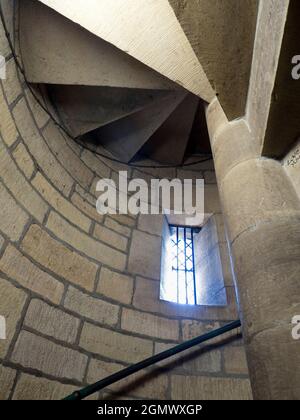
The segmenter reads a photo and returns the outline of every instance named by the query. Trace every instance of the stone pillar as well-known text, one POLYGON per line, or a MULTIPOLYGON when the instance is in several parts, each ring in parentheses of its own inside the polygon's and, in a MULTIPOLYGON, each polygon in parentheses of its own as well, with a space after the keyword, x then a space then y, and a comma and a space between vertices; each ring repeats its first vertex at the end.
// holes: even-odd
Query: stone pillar
POLYGON ((243 119, 229 124, 217 99, 207 108, 207 117, 222 205, 226 221, 229 241, 231 246, 239 303, 251 380, 255 399, 300 399, 300 342, 292 339, 292 318, 300 313, 300 203, 295 191, 280 162, 261 157, 259 147, 251 136, 247 123, 243 119))

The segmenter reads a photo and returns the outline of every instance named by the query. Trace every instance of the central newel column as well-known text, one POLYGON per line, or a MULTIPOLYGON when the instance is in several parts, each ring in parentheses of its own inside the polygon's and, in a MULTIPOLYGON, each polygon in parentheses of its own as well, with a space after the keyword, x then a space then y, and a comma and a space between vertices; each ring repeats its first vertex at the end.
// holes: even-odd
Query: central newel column
POLYGON ((279 162, 261 157, 259 147, 251 136, 247 123, 241 120, 229 123, 217 99, 207 108, 207 117, 223 211, 226 219, 229 243, 231 247, 241 316, 252 386, 255 399, 300 399, 300 341, 295 341, 292 337, 292 318, 296 315, 300 315, 300 203, 295 191, 279 162))

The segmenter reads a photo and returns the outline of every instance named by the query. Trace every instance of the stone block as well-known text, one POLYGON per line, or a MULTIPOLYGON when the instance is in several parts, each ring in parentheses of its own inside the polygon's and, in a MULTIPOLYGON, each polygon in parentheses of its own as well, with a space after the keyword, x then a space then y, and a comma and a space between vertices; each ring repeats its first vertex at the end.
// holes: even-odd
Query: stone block
POLYGON ((132 299, 133 293, 133 278, 129 276, 117 273, 103 267, 101 270, 100 277, 99 286, 98 284, 97 292, 106 296, 121 303, 130 304, 132 299))
POLYGON ((22 331, 19 336, 10 360, 21 365, 26 368, 31 368, 56 377, 61 378, 71 379, 79 381, 83 381, 84 374, 88 359, 87 356, 69 348, 63 347, 41 337, 35 335, 26 331, 22 331))
POLYGON ((4 141, 7 145, 7 146, 11 146, 16 141, 18 137, 18 133, 15 124, 8 108, 6 104, 4 96, 2 92, 2 89, 0 89, 0 115, 1 113, 0 129, 1 135, 4 141))
POLYGON ((228 120, 222 107, 218 99, 219 98, 215 98, 206 109, 206 117, 208 126, 209 136, 212 144, 214 144, 215 139, 216 135, 221 128, 227 124, 228 124, 228 120))
POLYGON ((228 221, 230 242, 233 242, 236 237, 242 232, 263 222, 267 222, 282 217, 296 214, 300 214, 300 206, 298 197, 289 180, 284 174, 283 168, 280 163, 273 160, 261 159, 249 160, 235 167, 228 173, 221 186, 221 194, 223 198, 224 213, 228 221))
POLYGON ((34 158, 39 166, 56 187, 66 196, 69 196, 72 187, 74 182, 72 178, 63 167, 56 159, 53 155, 43 139, 34 123, 26 103, 24 99, 21 99, 14 108, 13 113, 15 120, 21 136, 26 144, 31 154, 34 158))
POLYGON ((179 400, 247 400, 252 400, 252 394, 249 379, 222 378, 212 377, 174 376, 171 379, 171 393, 172 399, 179 400))
MULTIPOLYGON (((183 340, 186 341, 202 335, 219 328, 227 323, 221 322, 188 320, 184 320, 182 323, 182 330, 183 340)), ((222 335, 208 341, 207 340, 207 345, 220 346, 220 348, 228 345, 241 345, 241 329, 239 328, 222 335)))
POLYGON ((129 271, 133 273, 142 275, 149 278, 158 279, 160 278, 161 250, 161 238, 138 231, 134 229, 131 245, 129 257, 129 271))
POLYGON ((64 341, 71 344, 75 342, 77 336, 80 320, 37 299, 33 299, 30 304, 24 321, 24 325, 43 334, 61 341, 64 341))
POLYGON ((16 281, 23 287, 28 289, 57 304, 61 301, 64 289, 64 285, 48 274, 40 269, 35 265, 15 248, 10 245, 6 248, 5 252, 0 261, 0 270, 16 281))
POLYGON ((129 237, 131 236, 131 229, 119 223, 115 220, 110 217, 106 217, 105 222, 105 226, 110 229, 124 236, 129 237))
POLYGON ((225 369, 226 373, 239 375, 240 374, 248 375, 249 372, 247 362, 246 355, 244 347, 225 347, 224 350, 224 359, 225 369))
POLYGON ((179 321, 160 317, 150 314, 124 308, 122 312, 121 328, 131 332, 149 336, 163 339, 167 341, 168 340, 179 341, 179 321))
MULTIPOLYGON (((45 125, 49 119, 49 115, 45 112, 29 90, 30 89, 26 88, 25 91, 26 98, 28 102, 32 112, 34 116, 34 118, 37 124, 40 129, 45 126, 45 125)), ((38 92, 35 91, 40 98, 41 99, 42 99, 38 92)))
POLYGON ((0 175, 3 181, 3 182, 13 195, 27 211, 41 223, 42 223, 48 210, 48 205, 32 187, 23 175, 18 169, 16 164, 5 149, 3 145, 0 142, 0 175))
POLYGON ((64 306, 68 309, 82 316, 103 324, 114 326, 118 321, 119 307, 117 306, 95 298, 81 292, 73 287, 69 287, 67 294, 65 298, 64 306))
POLYGON ((0 357, 4 358, 8 350, 12 340, 16 332, 18 324, 21 318, 23 309, 26 301, 27 296, 26 293, 12 285, 11 283, 5 280, 0 278, 0 315, 4 317, 6 322, 6 340, 0 340, 0 357))
POLYGON ((29 219, 28 215, 25 212, 16 202, 10 194, 4 187, 0 181, 0 197, 1 209, 0 228, 3 233, 9 237, 12 241, 16 241, 20 238, 25 226, 29 219))
POLYGON ((214 140, 213 147, 215 167, 218 180, 220 186, 228 172, 238 164, 244 161, 257 158, 260 156, 259 151, 255 144, 245 120, 239 120, 239 121, 228 124, 223 127, 214 140))
POLYGON ((10 58, 6 63, 6 78, 3 84, 4 89, 7 99, 8 103, 11 104, 23 93, 21 85, 19 81, 16 65, 14 59, 15 58, 10 58))
POLYGON ((30 179, 33 174, 35 166, 33 161, 31 157, 27 151, 23 143, 20 143, 13 152, 14 159, 15 159, 18 166, 27 178, 30 179))
POLYGON ((196 337, 207 333, 213 330, 220 328, 220 322, 213 321, 211 322, 203 321, 189 320, 185 320, 183 321, 182 322, 182 330, 183 340, 186 341, 190 340, 196 337))
POLYGON ((92 292, 98 267, 98 266, 65 246, 54 239, 45 231, 41 229, 38 225, 32 225, 23 240, 21 246, 22 250, 42 265, 56 274, 62 277, 68 281, 81 287, 92 292))
POLYGON ((91 183, 94 176, 93 173, 88 166, 85 165, 83 161, 79 158, 67 144, 60 130, 54 125, 53 121, 50 120, 46 127, 44 127, 43 134, 48 145, 52 152, 57 158, 60 163, 77 182, 82 185, 87 189, 91 183))
POLYGON ((10 51, 11 51, 5 34, 3 26, 1 24, 0 31, 0 50, 2 55, 6 57, 7 56, 9 55, 10 51))
MULTIPOLYGON (((299 375, 300 358, 299 345, 299 340, 294 340, 291 333, 292 326, 290 316, 286 319, 280 316, 280 320, 271 328, 261 331, 253 337, 247 347, 247 355, 249 368, 252 384, 254 400, 289 401, 298 401, 300 398, 299 375)), ((293 313, 299 313, 299 306, 293 313)))
MULTIPOLYGON (((172 373, 179 371, 182 373, 190 374, 211 373, 217 373, 221 371, 221 354, 220 350, 214 350, 210 348, 205 348, 205 344, 201 347, 199 346, 186 351, 165 361, 160 363, 160 366, 172 371, 172 373)), ((173 346, 169 344, 159 343, 155 343, 155 354, 165 351, 173 346)))
POLYGON ((117 214, 115 215, 110 215, 110 218, 121 224, 125 225, 132 228, 135 227, 136 223, 136 216, 122 215, 117 214))
POLYGON ((8 400, 9 397, 13 386, 16 374, 16 371, 10 368, 2 366, 0 366, 0 400, 8 400))
POLYGON ((67 385, 51 380, 22 373, 17 383, 13 396, 12 400, 23 400, 27 401, 38 400, 60 400, 74 392, 78 387, 71 385, 67 385))
POLYGON ((103 215, 100 215, 96 210, 96 204, 92 205, 90 204, 88 200, 82 197, 79 193, 75 192, 74 193, 71 198, 72 203, 86 215, 90 218, 99 223, 103 222, 103 215))
MULTIPOLYGON (((124 397, 128 395, 135 396, 138 398, 143 398, 156 400, 167 399, 168 379, 166 375, 159 373, 151 373, 146 371, 142 371, 127 378, 118 383, 111 385, 108 389, 114 392, 114 397, 124 397)), ((115 363, 110 363, 92 359, 88 371, 87 379, 89 383, 93 383, 121 370, 125 367, 115 363)))
POLYGON ((162 236, 163 222, 163 215, 145 215, 141 214, 139 217, 138 225, 138 229, 145 232, 149 233, 153 235, 162 236))
POLYGON ((38 190, 41 195, 53 208, 64 216, 68 220, 86 232, 90 232, 89 231, 91 224, 91 220, 82 213, 71 203, 60 194, 55 188, 51 186, 41 173, 38 172, 32 182, 33 186, 38 190))
POLYGON ((300 243, 300 217, 293 218, 287 217, 272 223, 261 224, 255 228, 244 233, 233 243, 233 251, 236 263, 236 272, 240 303, 243 310, 245 336, 250 337, 270 328, 277 328, 278 324, 290 321, 294 315, 300 312, 299 267, 300 243))
POLYGON ((116 360, 127 363, 136 363, 149 357, 152 356, 153 350, 153 346, 152 341, 135 337, 117 332, 97 327, 89 323, 85 323, 82 332, 80 342, 81 347, 92 353, 101 355, 112 360, 116 360))
POLYGON ((96 224, 94 232, 94 236, 101 241, 113 247, 122 251, 126 251, 128 243, 128 239, 125 237, 120 235, 112 230, 100 225, 96 224))
POLYGON ((114 249, 95 240, 88 235, 80 231, 61 218, 57 213, 51 212, 48 219, 47 226, 56 236, 87 256, 99 262, 121 271, 125 269, 126 255, 114 249))
MULTIPOLYGON (((82 161, 95 173, 101 178, 110 178, 111 171, 109 167, 103 163, 102 164, 98 158, 91 152, 87 150, 84 150, 81 156, 82 161)), ((94 196, 96 192, 94 189, 94 196)))

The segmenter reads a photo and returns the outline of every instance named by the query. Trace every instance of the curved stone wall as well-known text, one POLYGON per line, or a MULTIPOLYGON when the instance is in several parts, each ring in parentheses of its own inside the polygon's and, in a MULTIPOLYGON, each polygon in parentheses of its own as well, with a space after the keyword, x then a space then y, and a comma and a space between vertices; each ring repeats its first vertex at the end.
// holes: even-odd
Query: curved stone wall
POLYGON ((240 120, 229 124, 217 99, 207 110, 207 117, 221 199, 228 228, 228 234, 234 263, 241 315, 243 322, 243 331, 254 400, 299 399, 299 353, 298 344, 291 333, 291 323, 299 305, 299 288, 295 278, 299 272, 299 255, 300 251, 299 230, 300 205, 297 193, 297 169, 292 167, 297 164, 297 154, 295 150, 286 160, 292 166, 285 166, 279 161, 262 157, 247 120, 240 120), (277 358, 279 354, 289 354, 288 358, 284 356, 283 362, 277 358))
MULTIPOLYGON (((100 216, 95 209, 96 198, 95 185, 100 178, 116 178, 119 169, 129 170, 132 176, 147 179, 151 176, 170 177, 203 174, 207 181, 206 190, 207 211, 218 215, 222 226, 221 213, 213 169, 210 162, 184 172, 180 170, 140 171, 100 159, 95 154, 83 149, 61 132, 33 98, 22 77, 17 71, 3 31, 0 26, 0 52, 5 55, 7 63, 7 79, 1 81, 0 96, 0 200, 1 206, 0 229, 0 314, 6 318, 7 340, 0 340, 0 399, 58 399, 75 390, 180 342, 237 318, 233 284, 229 269, 226 278, 230 304, 225 308, 202 307, 188 308, 159 301, 159 268, 161 240, 160 218, 149 216, 100 216)), ((194 399, 251 398, 248 374, 242 342, 236 335, 229 334, 222 343, 214 341, 210 347, 200 348, 153 369, 139 374, 106 391, 101 397, 147 399, 194 399)), ((8 23, 12 16, 12 1, 1 1, 8 23)), ((225 237, 219 241, 225 246, 225 237)))

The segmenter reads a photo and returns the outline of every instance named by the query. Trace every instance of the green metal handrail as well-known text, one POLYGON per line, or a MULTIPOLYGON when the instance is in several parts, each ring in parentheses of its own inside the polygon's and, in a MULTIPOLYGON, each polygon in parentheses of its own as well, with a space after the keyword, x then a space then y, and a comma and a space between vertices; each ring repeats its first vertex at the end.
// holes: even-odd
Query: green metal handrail
POLYGON ((124 369, 80 390, 75 392, 64 399, 65 400, 81 400, 123 379, 148 367, 171 357, 202 343, 224 334, 237 328, 241 327, 241 322, 238 320, 229 324, 181 344, 171 349, 165 351, 124 369))

